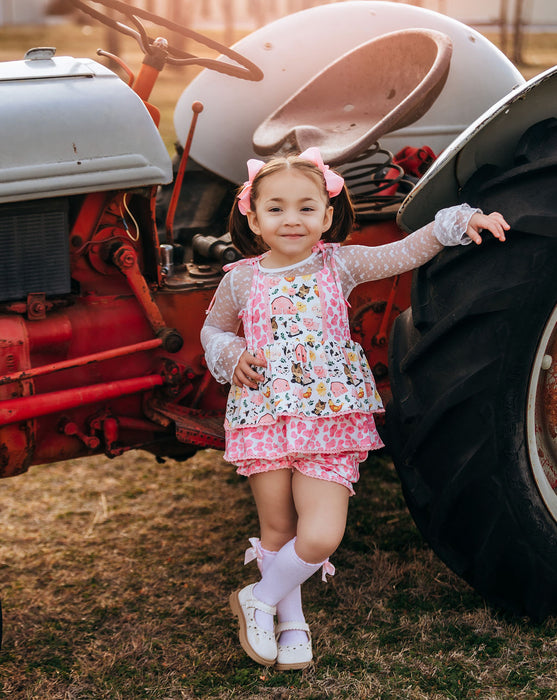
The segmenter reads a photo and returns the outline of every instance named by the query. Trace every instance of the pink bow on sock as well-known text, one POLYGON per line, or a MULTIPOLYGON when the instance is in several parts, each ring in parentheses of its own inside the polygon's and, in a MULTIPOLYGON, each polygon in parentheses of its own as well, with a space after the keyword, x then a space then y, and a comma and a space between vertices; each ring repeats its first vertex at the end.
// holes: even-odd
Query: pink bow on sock
POLYGON ((327 581, 326 575, 334 576, 336 571, 336 570, 333 564, 327 559, 323 564, 322 569, 322 581, 326 583, 327 581))
POLYGON ((263 558, 263 552, 260 540, 259 538, 249 538, 249 541, 252 546, 245 551, 244 564, 245 565, 254 560, 257 560, 258 564, 260 564, 263 558))

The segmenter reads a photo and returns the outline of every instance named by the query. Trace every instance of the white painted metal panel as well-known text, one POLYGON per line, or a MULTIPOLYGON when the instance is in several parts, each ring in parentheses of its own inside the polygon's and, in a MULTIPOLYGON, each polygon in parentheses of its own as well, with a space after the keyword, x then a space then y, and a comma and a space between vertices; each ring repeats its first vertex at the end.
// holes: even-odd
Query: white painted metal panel
POLYGON ((192 157, 206 168, 234 182, 241 182, 245 177, 245 161, 251 157, 257 157, 252 148, 252 135, 259 124, 300 87, 332 61, 356 46, 376 36, 400 29, 425 27, 447 33, 453 42, 453 55, 446 85, 436 102, 424 117, 408 127, 381 139, 381 145, 394 152, 407 145, 419 146, 428 145, 438 154, 481 113, 524 79, 515 67, 494 45, 473 29, 442 14, 417 7, 392 2, 355 0, 347 2, 328 4, 285 17, 254 32, 236 44, 234 48, 262 68, 265 76, 261 82, 255 83, 235 79, 205 70, 186 88, 177 105, 174 120, 178 139, 184 143, 190 122, 192 101, 201 100, 206 106, 199 120, 191 152, 192 157))
POLYGON ((141 99, 114 73, 94 61, 67 57, 17 61, 0 64, 0 202, 49 197, 93 191, 135 187, 166 183, 172 180, 171 160, 157 129, 141 99))

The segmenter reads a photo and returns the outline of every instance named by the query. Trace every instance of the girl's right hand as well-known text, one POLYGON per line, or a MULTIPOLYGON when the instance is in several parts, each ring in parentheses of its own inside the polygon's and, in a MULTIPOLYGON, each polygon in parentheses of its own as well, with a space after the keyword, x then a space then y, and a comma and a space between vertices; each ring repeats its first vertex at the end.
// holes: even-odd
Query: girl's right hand
POLYGON ((264 381, 265 377, 254 369, 254 367, 266 367, 266 360, 256 357, 245 350, 240 357, 233 374, 232 383, 239 387, 246 386, 250 388, 256 388, 258 382, 264 381))
POLYGON ((489 230, 493 236, 503 242, 506 240, 505 231, 510 230, 510 225, 499 212, 493 212, 488 215, 481 214, 477 212, 472 215, 469 221, 466 233, 470 239, 478 245, 482 243, 482 238, 480 234, 482 230, 489 230))

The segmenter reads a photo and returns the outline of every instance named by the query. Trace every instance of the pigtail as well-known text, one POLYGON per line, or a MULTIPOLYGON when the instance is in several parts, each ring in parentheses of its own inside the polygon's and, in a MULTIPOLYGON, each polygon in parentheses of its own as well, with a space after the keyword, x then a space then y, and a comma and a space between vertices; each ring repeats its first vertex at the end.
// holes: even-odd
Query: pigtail
MULTIPOLYGON (((228 227, 233 245, 241 252, 244 257, 250 257, 259 255, 265 252, 265 248, 261 245, 261 238, 254 235, 249 226, 247 216, 240 212, 238 206, 238 197, 236 196, 229 216, 228 227)), ((240 187, 238 193, 242 190, 240 187)))
POLYGON ((340 243, 344 241, 352 231, 355 219, 355 211, 346 185, 344 185, 340 193, 336 196, 330 199, 330 204, 333 208, 333 216, 331 226, 322 236, 323 241, 340 243))

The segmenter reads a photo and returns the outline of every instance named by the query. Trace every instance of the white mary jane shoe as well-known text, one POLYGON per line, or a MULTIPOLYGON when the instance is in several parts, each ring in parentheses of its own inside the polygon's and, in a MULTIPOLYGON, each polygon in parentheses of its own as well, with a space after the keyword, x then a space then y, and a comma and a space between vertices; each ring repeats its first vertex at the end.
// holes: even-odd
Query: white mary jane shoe
POLYGON ((282 632, 289 630, 298 630, 307 633, 307 641, 294 644, 277 644, 277 657, 275 667, 278 670, 299 670, 305 668, 311 664, 313 658, 311 637, 309 627, 305 622, 297 622, 295 621, 279 623, 274 630, 278 641, 282 632))
POLYGON ((229 601, 232 611, 238 618, 240 628, 239 637, 242 648, 253 660, 262 665, 269 666, 274 664, 278 653, 276 638, 273 632, 267 631, 258 625, 255 618, 255 613, 257 609, 274 616, 277 609, 257 599, 253 594, 254 583, 238 591, 234 591, 229 597, 229 601))

